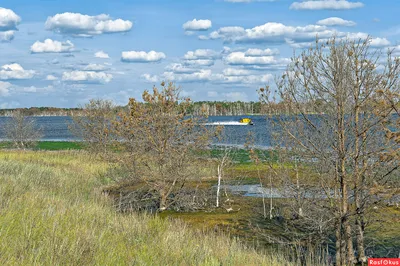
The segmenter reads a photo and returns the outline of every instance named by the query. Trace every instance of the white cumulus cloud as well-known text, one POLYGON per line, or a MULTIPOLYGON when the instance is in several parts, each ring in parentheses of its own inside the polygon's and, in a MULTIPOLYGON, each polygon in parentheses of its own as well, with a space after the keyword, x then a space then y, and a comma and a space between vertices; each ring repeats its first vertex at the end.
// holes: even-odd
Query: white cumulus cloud
POLYGON ((227 68, 223 70, 224 77, 225 76, 245 76, 250 75, 250 71, 249 70, 239 69, 229 68, 227 68))
POLYGON ((172 72, 164 72, 163 76, 166 80, 182 82, 205 82, 210 80, 212 76, 212 71, 207 69, 206 71, 202 69, 196 72, 188 74, 179 74, 179 75, 172 72))
POLYGON ((103 51, 99 51, 95 53, 95 57, 98 58, 106 59, 110 58, 108 54, 103 51))
POLYGON ((207 59, 212 59, 216 58, 219 54, 219 53, 213 50, 209 49, 198 49, 194 51, 189 51, 184 55, 184 59, 188 60, 207 59))
MULTIPOLYGON (((359 40, 365 40, 369 38, 371 47, 380 48, 388 46, 390 46, 391 42, 385 38, 375 37, 371 37, 369 34, 361 32, 354 32, 352 33, 346 33, 340 37, 335 38, 338 40, 346 40, 346 39, 358 41, 359 40)), ((315 41, 311 42, 301 42, 297 43, 287 39, 287 43, 291 46, 295 48, 303 49, 308 48, 315 46, 315 41)), ((318 40, 322 43, 325 42, 329 40, 328 38, 322 38, 318 40)))
POLYGON ((278 59, 273 56, 247 56, 246 53, 242 52, 235 52, 231 53, 225 57, 225 63, 229 65, 270 65, 287 64, 289 61, 289 59, 278 59))
POLYGON ((21 18, 13 11, 10 9, 8 9, 0 7, 0 42, 7 42, 11 41, 14 37, 14 34, 17 29, 17 25, 21 22, 21 18))
POLYGON ((322 19, 324 20, 320 20, 316 23, 319 25, 328 26, 354 26, 357 24, 354 22, 349 20, 345 20, 341 18, 337 17, 329 17, 331 18, 322 19))
POLYGON ((12 10, 0 7, 0 31, 16 30, 17 29, 17 25, 21 22, 21 18, 13 11, 12 10))
POLYGON ((193 67, 210 66, 214 65, 215 61, 216 58, 220 57, 220 53, 210 49, 198 49, 194 51, 189 51, 184 55, 182 64, 185 66, 193 67))
POLYGON ((9 95, 9 91, 12 86, 12 84, 8 82, 6 82, 0 81, 0 96, 7 96, 9 95))
POLYGON ((199 36, 199 39, 203 40, 212 39, 218 39, 220 38, 225 40, 226 41, 232 41, 239 37, 244 35, 246 34, 246 30, 242 27, 236 26, 230 26, 226 27, 222 27, 216 31, 211 32, 209 36, 208 37, 203 35, 199 36))
POLYGON ((56 76, 52 75, 47 75, 46 78, 46 80, 51 81, 58 80, 58 78, 56 76))
POLYGON ((349 9, 360 8, 364 6, 364 4, 360 2, 352 2, 345 0, 310 0, 312 1, 295 2, 291 4, 290 9, 301 10, 321 10, 323 9, 334 10, 349 9))
POLYGON ((261 49, 256 49, 252 48, 250 49, 249 49, 245 52, 245 56, 270 56, 279 54, 279 50, 277 49, 270 49, 268 48, 263 50, 261 49))
POLYGON ((245 71, 241 71, 237 69, 227 69, 222 73, 214 74, 211 70, 207 69, 200 69, 195 72, 191 73, 183 73, 165 72, 160 76, 147 74, 143 74, 142 78, 149 82, 156 82, 162 80, 166 80, 179 82, 186 83, 197 82, 201 82, 215 84, 230 84, 234 85, 247 84, 253 84, 264 85, 269 82, 273 80, 273 74, 258 75, 250 74, 250 72, 245 71))
POLYGON ((178 63, 174 63, 169 65, 164 68, 168 71, 171 71, 175 73, 192 73, 198 71, 194 68, 192 68, 182 65, 184 64, 178 63))
POLYGON ((210 39, 221 39, 226 42, 247 43, 283 43, 287 39, 291 39, 295 41, 307 41, 315 40, 316 36, 320 38, 328 38, 334 35, 340 35, 341 33, 323 26, 317 25, 295 26, 288 26, 281 23, 269 22, 268 23, 248 29, 243 29, 245 28, 235 26, 231 27, 223 27, 211 33, 208 37, 210 39))
POLYGON ((21 92, 30 93, 39 93, 43 92, 45 93, 50 92, 55 90, 55 88, 51 85, 44 87, 37 87, 33 86, 27 87, 19 87, 18 86, 17 91, 21 92))
POLYGON ((153 83, 159 82, 159 77, 155 75, 151 75, 147 73, 142 75, 141 74, 141 78, 142 78, 147 81, 150 82, 155 82, 153 83))
POLYGON ((104 83, 108 83, 112 80, 113 76, 110 74, 102 72, 88 71, 73 71, 69 72, 64 72, 62 76, 62 80, 64 81, 68 81, 82 83, 100 83, 100 84, 104 83))
POLYGON ((212 82, 218 84, 255 84, 264 85, 272 81, 273 79, 273 75, 271 74, 257 75, 240 75, 232 76, 234 75, 229 76, 224 74, 215 74, 213 77, 212 82))
POLYGON ((182 26, 185 31, 205 31, 211 28, 212 27, 212 23, 211 20, 205 20, 199 19, 201 20, 193 19, 192 21, 188 21, 185 23, 182 26))
POLYGON ((385 38, 381 38, 377 37, 378 38, 372 38, 370 41, 370 45, 373 47, 384 47, 389 46, 391 45, 390 41, 385 38))
POLYGON ((9 42, 14 39, 14 31, 3 31, 5 32, 0 31, 0 42, 9 42))
POLYGON ((105 66, 100 64, 90 64, 86 65, 83 69, 85 71, 103 71, 108 69, 109 68, 105 66))
POLYGON ((73 13, 67 12, 65 13, 57 14, 54 16, 48 17, 45 24, 45 28, 58 33, 80 37, 89 37, 106 33, 115 33, 126 32, 131 30, 133 24, 131 21, 127 20, 118 19, 114 20, 108 15, 102 14, 95 16, 91 16, 78 13, 73 13))
POLYGON ((0 67, 0 80, 4 80, 21 79, 30 79, 35 75, 35 71, 31 70, 26 70, 20 65, 16 63, 12 63, 14 64, 7 64, 0 67))
POLYGON ((30 49, 32 53, 55 53, 72 52, 74 49, 74 45, 71 41, 67 40, 66 42, 62 42, 56 41, 49 39, 47 39, 43 42, 37 41, 32 45, 30 49))
POLYGON ((158 62, 166 58, 165 54, 161 52, 152 51, 148 52, 142 51, 124 51, 126 52, 122 52, 122 54, 121 61, 126 62, 137 62, 141 63, 158 62))
POLYGON ((197 59, 195 60, 185 60, 183 63, 183 65, 188 66, 197 67, 206 66, 210 66, 214 65, 215 61, 212 59, 197 59))

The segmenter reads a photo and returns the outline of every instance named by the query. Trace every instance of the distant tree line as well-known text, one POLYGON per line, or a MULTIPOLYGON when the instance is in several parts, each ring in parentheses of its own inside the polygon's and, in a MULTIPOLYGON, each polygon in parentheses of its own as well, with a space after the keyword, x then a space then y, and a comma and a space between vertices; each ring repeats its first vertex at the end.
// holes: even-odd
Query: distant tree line
POLYGON ((236 115, 240 115, 261 114, 261 102, 246 102, 238 101, 234 102, 218 101, 198 101, 200 102, 195 102, 191 105, 190 110, 193 114, 204 113, 208 114, 210 116, 215 116, 236 115))
MULTIPOLYGON (((205 114, 209 116, 224 116, 247 115, 256 115, 265 114, 269 115, 292 114, 297 111, 289 108, 291 105, 285 101, 276 101, 268 103, 249 101, 251 102, 246 102, 238 101, 234 102, 220 101, 199 101, 197 102, 192 102, 188 110, 189 113, 194 115, 205 114)), ((20 112, 27 116, 67 116, 84 115, 85 113, 82 107, 72 108, 42 107, 32 107, 30 108, 0 109, 0 116, 12 116, 15 112, 20 112)), ((314 107, 321 104, 310 102, 301 104, 305 107, 303 109, 310 113, 314 113, 315 108, 314 107)), ((129 107, 126 106, 114 106, 115 112, 118 112, 129 107)))
POLYGON ((81 112, 82 108, 68 108, 46 107, 32 107, 30 108, 26 108, 4 109, 0 109, 0 116, 11 116, 15 113, 22 113, 26 116, 70 116, 77 112, 81 112))

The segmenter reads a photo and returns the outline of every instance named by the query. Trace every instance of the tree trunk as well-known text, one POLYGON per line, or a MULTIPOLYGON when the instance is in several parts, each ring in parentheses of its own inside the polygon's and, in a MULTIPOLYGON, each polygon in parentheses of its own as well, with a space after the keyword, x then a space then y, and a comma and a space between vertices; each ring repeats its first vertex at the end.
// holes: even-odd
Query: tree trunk
POLYGON ((367 163, 365 159, 366 150, 366 136, 365 131, 362 135, 362 141, 360 146, 360 126, 360 116, 359 93, 359 76, 358 61, 356 61, 356 75, 357 79, 356 86, 354 89, 354 102, 356 103, 354 109, 354 131, 355 139, 354 162, 354 188, 355 210, 355 219, 357 251, 357 262, 363 263, 366 262, 365 252, 364 247, 364 224, 363 209, 361 201, 364 188, 364 174, 362 173, 367 167, 367 163), (360 170, 360 164, 359 160, 360 156, 362 159, 362 170, 360 170))
POLYGON ((354 254, 353 241, 351 229, 351 225, 349 221, 349 217, 347 215, 344 222, 345 230, 347 245, 347 265, 353 265, 355 262, 354 254))
POLYGON ((222 175, 221 171, 222 172, 221 168, 218 164, 218 181, 217 192, 216 203, 216 207, 219 207, 219 201, 220 191, 220 187, 222 175))
POLYGON ((339 93, 337 100, 338 120, 337 124, 338 132, 338 159, 339 164, 337 170, 341 188, 341 213, 343 238, 344 245, 347 250, 341 251, 342 261, 344 257, 345 259, 344 264, 349 265, 353 264, 354 260, 354 252, 352 238, 351 226, 349 222, 349 213, 348 192, 346 166, 346 139, 345 116, 344 106, 345 102, 344 95, 339 94, 345 91, 341 85, 341 81, 338 81, 337 89, 339 93))
POLYGON ((297 160, 296 158, 295 165, 296 177, 297 193, 297 199, 299 206, 298 213, 299 217, 301 217, 303 216, 302 205, 301 199, 300 196, 301 196, 300 194, 300 190, 299 173, 297 164, 297 160))
POLYGON ((342 184, 342 221, 344 237, 343 241, 346 242, 343 244, 347 247, 346 254, 346 265, 350 265, 354 264, 354 254, 353 243, 351 227, 349 220, 349 210, 347 185, 345 181, 343 179, 342 184))
POLYGON ((168 194, 163 192, 161 192, 160 202, 159 209, 160 212, 165 211, 167 208, 167 200, 168 194))
MULTIPOLYGON (((270 208, 269 213, 270 221, 273 217, 272 213, 273 207, 273 202, 272 198, 273 200, 272 193, 272 176, 269 170, 270 191, 270 208)), ((264 206, 264 214, 266 217, 265 210, 265 203, 264 206)))
MULTIPOLYGON (((362 191, 363 187, 361 183, 361 187, 359 187, 355 186, 354 193, 356 209, 355 226, 356 233, 357 251, 357 261, 360 263, 364 263, 368 260, 367 259, 365 255, 364 242, 364 219, 362 203, 361 204, 362 196, 362 191)), ((359 181, 359 177, 358 175, 356 182, 358 183, 359 181)))
POLYGON ((335 257, 336 263, 337 266, 341 266, 342 264, 342 243, 341 224, 341 220, 339 216, 337 219, 335 232, 336 238, 336 253, 335 257))
POLYGON ((356 217, 356 236, 358 252, 357 261, 363 265, 367 262, 367 259, 365 255, 364 242, 364 222, 363 218, 364 218, 362 214, 361 214, 356 217))

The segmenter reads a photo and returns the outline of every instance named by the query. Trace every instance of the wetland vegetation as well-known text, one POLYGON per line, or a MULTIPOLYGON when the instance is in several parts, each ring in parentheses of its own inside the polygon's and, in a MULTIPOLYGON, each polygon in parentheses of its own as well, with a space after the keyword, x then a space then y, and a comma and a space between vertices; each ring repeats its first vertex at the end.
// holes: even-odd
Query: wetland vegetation
POLYGON ((226 139, 223 126, 206 126, 207 108, 202 108, 194 114, 190 98, 180 98, 178 89, 174 83, 161 83, 161 88, 143 92, 142 102, 131 98, 127 108, 116 111, 112 102, 105 100, 91 100, 74 119, 72 130, 80 136, 81 142, 38 142, 23 116, 14 115, 7 128, 19 128, 18 135, 1 144, 0 159, 0 241, 0 259, 17 264, 122 264, 277 265, 344 265, 365 264, 368 257, 395 257, 400 253, 399 144, 399 90, 400 59, 387 55, 388 66, 379 72, 373 63, 380 58, 369 52, 369 41, 338 40, 334 38, 305 51, 293 59, 286 72, 277 83, 276 92, 268 86, 259 90, 260 101, 271 107, 277 91, 287 114, 275 116, 273 124, 274 139, 269 149, 259 149, 254 143, 254 135, 242 136, 247 141, 243 147, 210 144, 212 139, 226 139), (257 189, 256 193, 246 193, 245 187, 257 189))

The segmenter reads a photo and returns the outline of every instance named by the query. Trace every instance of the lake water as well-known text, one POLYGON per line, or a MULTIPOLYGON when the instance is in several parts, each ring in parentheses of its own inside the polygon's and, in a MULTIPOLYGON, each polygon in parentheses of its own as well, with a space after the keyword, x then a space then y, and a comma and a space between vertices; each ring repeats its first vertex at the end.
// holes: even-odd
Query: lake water
MULTIPOLYGON (((221 187, 229 190, 234 193, 240 194, 246 196, 254 197, 277 198, 293 198, 297 196, 297 191, 286 188, 281 189, 277 188, 264 187, 258 184, 257 185, 225 185, 221 187)), ((311 190, 312 189, 305 190, 303 189, 299 191, 301 198, 314 198, 323 199, 327 198, 326 192, 323 190, 315 190, 317 189, 311 190)), ((330 191, 330 196, 334 198, 334 190, 330 191)), ((352 194, 352 190, 348 193, 352 194)))
MULTIPOLYGON (((268 187, 264 187, 258 184, 251 185, 225 185, 221 186, 222 189, 226 189, 235 194, 243 195, 247 197, 251 197, 278 198, 295 198, 298 196, 296 190, 291 190, 287 188, 283 188, 279 189, 274 187, 272 188, 268 187)), ((302 189, 299 191, 301 199, 326 199, 327 195, 325 190, 317 189, 312 189, 308 188, 307 190, 302 189)), ((393 195, 389 198, 379 194, 377 195, 370 195, 371 200, 377 202, 382 201, 386 204, 394 206, 399 206, 400 202, 400 195, 393 195)), ((349 190, 349 200, 351 203, 354 199, 354 192, 351 190, 349 190)), ((334 191, 332 189, 329 196, 334 199, 334 191)), ((366 196, 369 192, 367 190, 364 192, 366 196)), ((216 189, 216 186, 213 187, 216 189)))
MULTIPOLYGON (((246 144, 246 139, 249 133, 253 134, 254 138, 254 144, 261 148, 265 148, 271 146, 271 121, 266 119, 264 116, 212 116, 208 118, 208 124, 219 124, 224 125, 225 132, 224 136, 226 136, 223 141, 215 141, 216 144, 229 145, 236 145, 240 146, 246 144), (250 117, 253 121, 254 125, 241 125, 237 122, 244 117, 250 117)), ((51 116, 49 117, 33 117, 37 125, 42 128, 44 132, 43 141, 70 141, 79 140, 68 130, 68 126, 72 123, 71 117, 63 116, 51 116)), ((5 117, 0 117, 0 140, 5 138, 3 131, 2 131, 4 123, 11 118, 5 117)))

